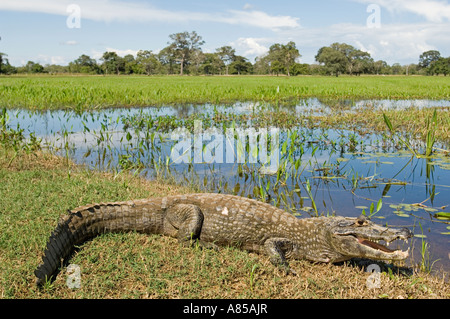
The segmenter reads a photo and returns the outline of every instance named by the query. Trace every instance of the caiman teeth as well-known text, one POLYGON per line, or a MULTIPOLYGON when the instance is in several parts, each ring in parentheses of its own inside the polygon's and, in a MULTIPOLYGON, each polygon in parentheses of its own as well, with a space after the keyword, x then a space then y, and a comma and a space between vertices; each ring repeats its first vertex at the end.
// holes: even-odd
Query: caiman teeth
POLYGON ((359 243, 371 247, 371 248, 379 250, 390 253, 394 252, 394 250, 392 250, 383 245, 382 245, 378 243, 379 241, 376 242, 361 238, 358 237, 357 239, 359 243))
POLYGON ((397 250, 393 250, 389 248, 388 247, 390 243, 396 240, 402 240, 407 243, 408 243, 408 238, 403 238, 405 237, 398 236, 398 237, 388 240, 383 240, 375 239, 371 240, 365 238, 355 237, 358 241, 359 243, 374 249, 382 251, 386 253, 394 254, 394 253, 402 255, 403 255, 405 259, 409 254, 409 246, 407 251, 397 250))

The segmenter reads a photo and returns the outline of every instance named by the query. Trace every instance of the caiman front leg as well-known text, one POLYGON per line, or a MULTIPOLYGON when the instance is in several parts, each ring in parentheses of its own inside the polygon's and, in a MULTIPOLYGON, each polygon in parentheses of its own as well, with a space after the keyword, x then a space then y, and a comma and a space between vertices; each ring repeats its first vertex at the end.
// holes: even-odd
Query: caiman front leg
POLYGON ((272 264, 282 269, 287 275, 289 274, 296 275, 296 272, 291 269, 287 261, 286 257, 286 253, 293 249, 293 246, 291 241, 285 238, 268 238, 264 243, 264 247, 265 251, 269 257, 272 264))

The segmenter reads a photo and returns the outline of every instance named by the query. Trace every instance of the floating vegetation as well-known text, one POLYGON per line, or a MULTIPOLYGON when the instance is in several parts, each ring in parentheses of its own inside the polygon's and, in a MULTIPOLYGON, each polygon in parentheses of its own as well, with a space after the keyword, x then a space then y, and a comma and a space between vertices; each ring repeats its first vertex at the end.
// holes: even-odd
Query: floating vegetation
POLYGON ((446 220, 450 220, 450 213, 448 212, 437 212, 439 213, 435 213, 434 216, 436 218, 446 220))

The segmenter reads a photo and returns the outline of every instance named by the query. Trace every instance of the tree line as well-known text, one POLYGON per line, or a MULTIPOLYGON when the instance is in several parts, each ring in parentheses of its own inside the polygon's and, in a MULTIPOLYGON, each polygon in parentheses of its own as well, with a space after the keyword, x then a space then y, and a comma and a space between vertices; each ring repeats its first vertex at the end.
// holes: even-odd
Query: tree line
POLYGON ((314 58, 317 63, 309 64, 299 62, 301 55, 295 43, 291 41, 286 44, 277 43, 270 46, 268 52, 256 58, 253 64, 243 56, 237 55, 235 50, 230 46, 223 46, 210 53, 203 52, 201 47, 205 43, 200 35, 194 31, 176 33, 169 36, 170 40, 167 46, 158 53, 148 50, 139 50, 136 55, 128 54, 122 57, 115 52, 104 52, 99 61, 84 54, 65 66, 57 65, 43 65, 29 60, 25 66, 17 67, 10 65, 6 54, 0 52, 0 73, 10 74, 19 73, 70 73, 93 74, 136 74, 155 75, 168 74, 213 75, 246 74, 295 76, 300 75, 329 75, 338 76, 342 74, 356 75, 367 74, 401 74, 446 75, 450 73, 450 57, 441 57, 440 52, 435 50, 427 51, 420 55, 418 64, 401 65, 397 63, 390 65, 382 60, 375 61, 370 54, 345 43, 334 43, 329 46, 321 47, 314 58))

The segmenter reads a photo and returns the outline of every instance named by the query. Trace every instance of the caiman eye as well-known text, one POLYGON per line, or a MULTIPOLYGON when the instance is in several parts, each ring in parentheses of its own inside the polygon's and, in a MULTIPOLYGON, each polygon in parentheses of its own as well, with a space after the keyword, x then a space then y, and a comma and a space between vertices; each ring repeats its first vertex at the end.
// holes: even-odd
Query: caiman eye
POLYGON ((367 220, 367 217, 363 215, 360 215, 357 219, 357 225, 360 226, 364 226, 362 225, 366 224, 367 220))

